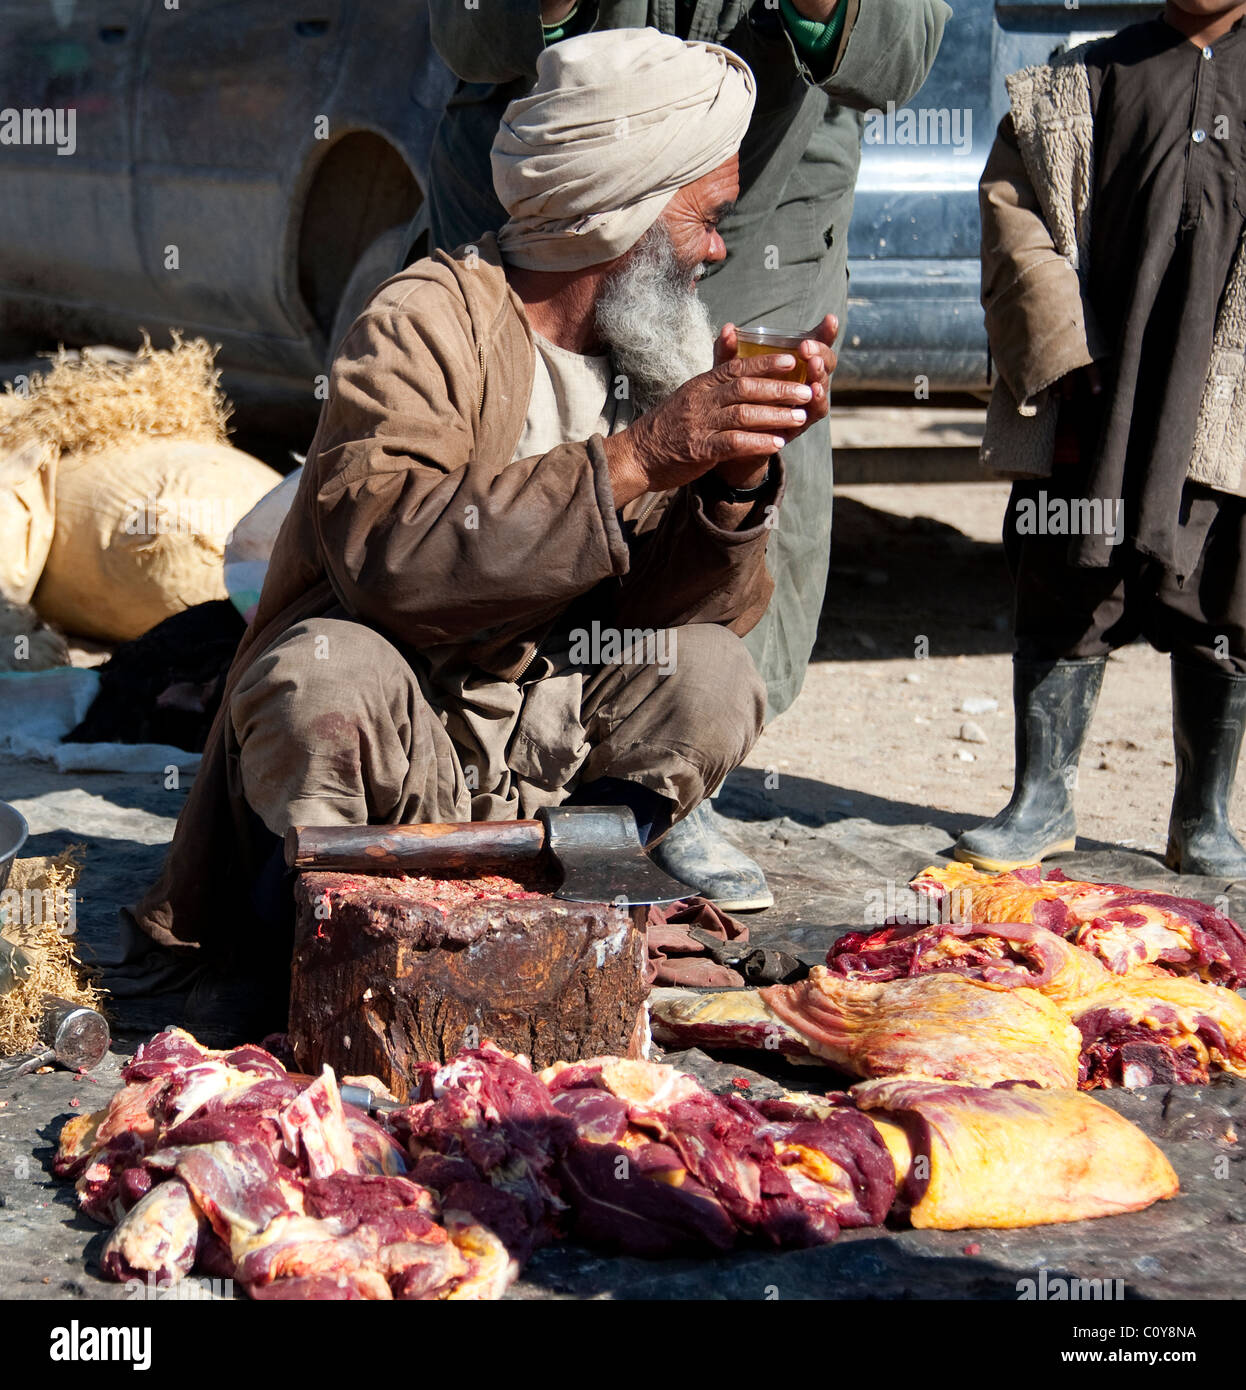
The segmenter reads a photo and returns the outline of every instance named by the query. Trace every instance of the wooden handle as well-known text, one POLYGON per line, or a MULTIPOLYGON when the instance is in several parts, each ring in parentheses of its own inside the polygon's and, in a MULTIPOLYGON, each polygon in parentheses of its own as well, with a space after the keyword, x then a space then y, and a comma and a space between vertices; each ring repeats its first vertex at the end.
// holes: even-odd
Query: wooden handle
POLYGON ((287 866, 298 870, 321 869, 377 875, 423 874, 460 870, 503 870, 530 865, 540 857, 545 845, 545 827, 537 820, 381 826, 290 827, 283 842, 287 866))

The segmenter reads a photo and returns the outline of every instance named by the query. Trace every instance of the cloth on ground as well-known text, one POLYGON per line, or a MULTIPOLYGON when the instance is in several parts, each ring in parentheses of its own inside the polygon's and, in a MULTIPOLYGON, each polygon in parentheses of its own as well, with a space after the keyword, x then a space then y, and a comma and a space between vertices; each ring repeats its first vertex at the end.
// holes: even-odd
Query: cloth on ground
POLYGON ((743 987, 746 982, 740 973, 711 959, 706 944, 691 936, 691 931, 697 929, 726 942, 748 943, 749 928, 704 898, 698 896, 671 904, 650 906, 647 920, 648 984, 665 986, 707 986, 719 988, 743 987))
POLYGON ((0 674, 0 753, 52 763, 59 772, 88 771, 162 772, 171 765, 186 771, 198 766, 199 756, 169 745, 149 743, 129 744, 110 742, 87 744, 67 744, 61 741, 82 720, 99 690, 100 678, 97 670, 66 667, 40 672, 0 674))

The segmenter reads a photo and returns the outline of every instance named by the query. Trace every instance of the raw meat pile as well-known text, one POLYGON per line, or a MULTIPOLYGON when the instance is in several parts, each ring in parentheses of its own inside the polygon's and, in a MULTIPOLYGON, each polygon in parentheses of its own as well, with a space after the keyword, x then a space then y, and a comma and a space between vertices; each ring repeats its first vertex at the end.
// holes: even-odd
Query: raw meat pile
POLYGON ((866 1081, 851 1090, 854 1102, 891 1135, 899 1186, 898 1204, 915 1227, 946 1229, 1016 1227, 1083 1219, 1141 1209, 1178 1193, 1178 1179, 1162 1152, 1128 1120, 1081 1092, 1040 1090, 1024 1084, 979 1088, 909 1077, 866 1081))
POLYGON ((982 1086, 1018 1080, 1048 1089, 1076 1086, 1081 1037, 1066 1015, 1034 989, 1015 989, 950 973, 933 973, 885 983, 841 977, 817 966, 804 981, 753 991, 692 995, 670 990, 652 1001, 653 1036, 666 1046, 763 1049, 801 1060, 821 1061, 844 1073, 867 1078, 902 1075, 951 1080, 982 1086))
POLYGON ((1058 933, 1099 958, 1112 972, 1123 975, 1138 965, 1157 963, 1174 972, 1234 988, 1246 979, 1246 934, 1232 918, 1197 900, 1119 885, 1068 880, 1060 869, 1052 869, 1045 878, 1038 864, 999 874, 978 871, 963 863, 925 868, 911 881, 910 888, 950 908, 939 915, 945 919, 976 924, 1031 923, 1058 933))
POLYGON ((874 1224, 885 1216, 894 1195, 894 1169, 874 1126, 850 1108, 813 1121, 775 1122, 741 1098, 716 1096, 671 1067, 617 1058, 557 1064, 535 1077, 519 1059, 487 1047, 421 1070, 421 1094, 430 1097, 390 1117, 413 1160, 411 1174, 498 1231, 517 1257, 564 1232, 614 1250, 646 1255, 728 1249, 744 1238, 779 1246, 808 1246, 833 1240, 840 1228, 874 1224))
POLYGON ((221 1053, 203 1048, 187 1033, 171 1029, 142 1046, 122 1075, 127 1084, 101 1112, 72 1119, 62 1129, 54 1167, 59 1176, 76 1178, 80 1208, 90 1217, 114 1228, 102 1253, 103 1270, 114 1279, 178 1280, 192 1270, 237 1280, 255 1298, 474 1298, 498 1296, 514 1275, 513 1263, 498 1238, 463 1214, 442 1208, 431 1191, 405 1177, 406 1159, 395 1140, 362 1112, 343 1106, 331 1071, 312 1081, 292 1077, 272 1055, 252 1045, 221 1053))
POLYGON ((660 997, 653 1011, 658 1041, 686 1046, 762 1047, 868 1078, 910 1076, 988 1086, 1011 1080, 1053 1089, 1205 1082, 1216 1070, 1246 1077, 1246 1003, 1232 989, 1246 960, 1246 940, 1233 920, 1195 901, 1121 887, 1043 878, 1037 868, 990 876, 959 864, 918 874, 913 887, 948 896, 957 920, 927 926, 902 923, 843 936, 828 952, 828 964, 798 983, 756 991, 660 997))
POLYGON ((611 1057, 553 1065, 542 1072, 487 1043, 440 1066, 420 1063, 410 1081, 411 1102, 373 1119, 343 1102, 331 1069, 315 1079, 292 1074, 259 1046, 212 1052, 176 1028, 140 1047, 107 1109, 66 1123, 54 1169, 76 1183, 81 1210, 112 1229, 101 1258, 112 1279, 177 1280, 193 1270, 235 1280, 255 1299, 499 1298, 539 1247, 567 1237, 607 1250, 651 1256, 722 1252, 743 1243, 795 1248, 831 1242, 842 1229, 878 1225, 891 1213, 934 1229, 1020 1226, 1136 1211, 1179 1190, 1166 1158, 1139 1129, 1083 1092, 1094 1087, 1204 1081, 1217 1069, 1246 1077, 1246 1004, 1232 989, 1246 974, 1246 938, 1233 920, 1195 901, 1024 870, 994 876, 956 865, 924 870, 913 886, 957 909, 948 923, 894 925, 841 937, 822 965, 794 984, 702 994, 660 989, 652 996, 654 1035, 664 1043, 761 1048, 866 1078, 848 1092, 756 1103, 714 1094, 672 1067, 611 1057))
POLYGON ((1206 984, 1193 975, 1177 975, 1156 964, 1134 964, 1124 975, 1111 972, 1097 955, 1035 924, 1003 923, 988 927, 954 924, 923 927, 893 926, 871 933, 854 933, 838 939, 828 956, 829 969, 847 977, 881 982, 917 979, 939 971, 1008 988, 1039 991, 1071 1021, 1078 1031, 1078 1082, 1083 1088, 1205 1082, 1216 1069, 1246 1077, 1246 1002, 1231 989, 1206 984))
POLYGON ((669 1067, 609 1058, 552 1068, 537 1078, 523 1061, 486 1045, 441 1067, 422 1065, 413 1087, 417 1102, 388 1113, 384 1127, 343 1103, 330 1069, 314 1080, 292 1076, 261 1047, 212 1052, 178 1029, 141 1046, 106 1110, 68 1121, 61 1133, 54 1169, 76 1181, 80 1207, 91 1218, 114 1227, 102 1255, 103 1271, 114 1279, 177 1280, 193 1270, 238 1281, 254 1298, 483 1298, 500 1296, 531 1251, 567 1232, 612 1249, 644 1254, 724 1250, 747 1238, 779 1246, 805 1246, 833 1240, 841 1227, 877 1224, 895 1197, 895 1168, 877 1128, 850 1106, 822 1115, 772 1117, 736 1098, 719 1098, 669 1067))

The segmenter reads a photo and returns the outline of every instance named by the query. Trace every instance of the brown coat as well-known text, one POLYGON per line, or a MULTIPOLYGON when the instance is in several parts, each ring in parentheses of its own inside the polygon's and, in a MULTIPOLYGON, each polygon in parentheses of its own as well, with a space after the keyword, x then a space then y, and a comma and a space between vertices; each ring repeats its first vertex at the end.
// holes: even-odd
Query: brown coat
POLYGON ((253 881, 269 848, 242 794, 228 709, 232 689, 253 660, 293 624, 339 606, 407 650, 458 644, 466 661, 504 680, 515 680, 571 600, 597 589, 596 617, 605 625, 654 628, 713 622, 743 635, 761 618, 773 587, 763 559, 771 512, 782 493, 781 462, 773 461, 779 480, 735 530, 720 503, 706 503, 696 485, 661 495, 630 547, 617 520, 601 435, 511 462, 527 411, 535 364, 531 332, 522 303, 507 283, 492 234, 477 246, 420 260, 382 286, 343 342, 295 502, 278 537, 259 605, 230 671, 224 699, 159 879, 133 911, 140 927, 163 944, 212 945, 221 913, 237 920, 242 886, 253 881))

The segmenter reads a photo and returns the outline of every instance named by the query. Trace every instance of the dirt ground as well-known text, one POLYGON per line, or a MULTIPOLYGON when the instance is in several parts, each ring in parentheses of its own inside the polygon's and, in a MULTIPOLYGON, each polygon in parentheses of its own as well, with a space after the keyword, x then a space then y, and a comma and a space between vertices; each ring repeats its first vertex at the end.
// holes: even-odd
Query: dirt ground
MULTIPOLYGON (((999 540, 1009 485, 984 483, 854 486, 837 490, 833 555, 818 647, 798 703, 770 724, 737 778, 794 817, 865 816, 885 826, 927 821, 954 834, 999 810, 1009 800, 1013 762, 1009 579, 999 540), (994 712, 965 713, 963 701, 986 698, 998 702, 994 712), (960 736, 971 723, 986 742, 967 742, 960 736)), ((1163 854, 1173 777, 1168 659, 1137 644, 1112 657, 1080 769, 1077 797, 1081 849, 1110 844, 1163 854)), ((1240 784, 1232 807, 1239 832, 1246 823, 1246 792, 1240 784)))

